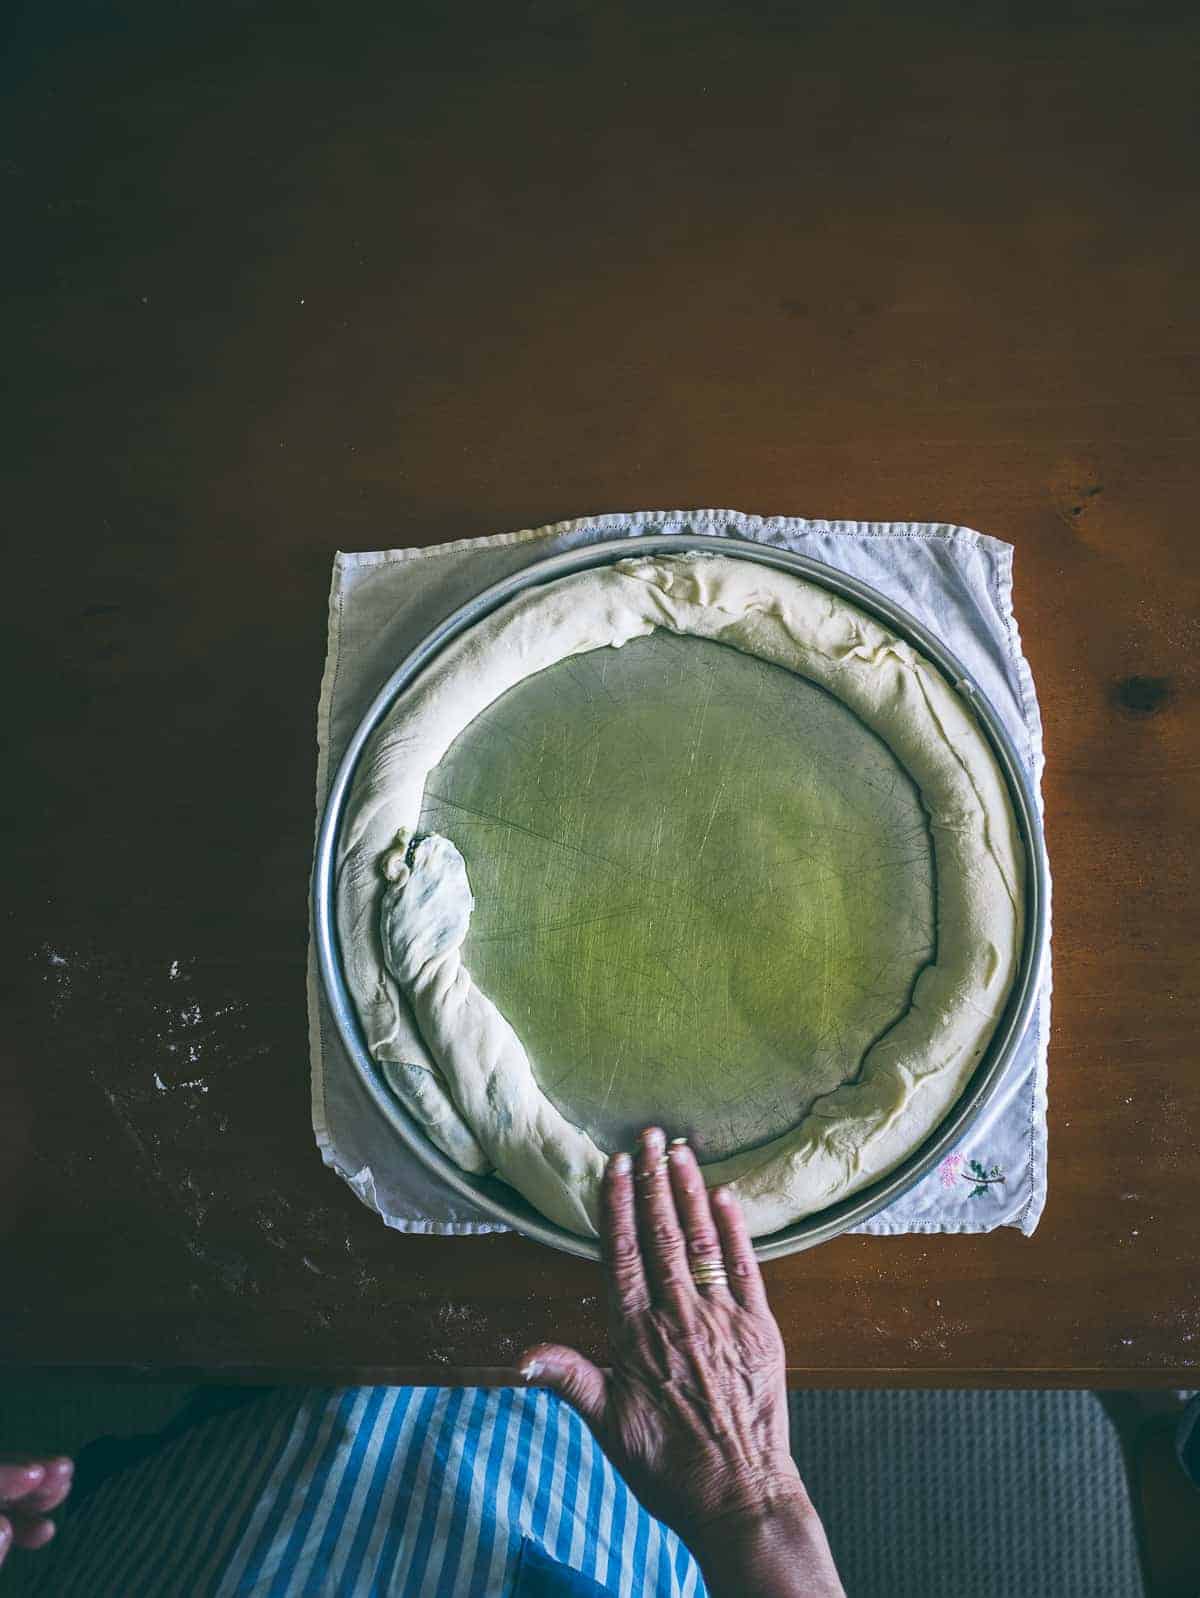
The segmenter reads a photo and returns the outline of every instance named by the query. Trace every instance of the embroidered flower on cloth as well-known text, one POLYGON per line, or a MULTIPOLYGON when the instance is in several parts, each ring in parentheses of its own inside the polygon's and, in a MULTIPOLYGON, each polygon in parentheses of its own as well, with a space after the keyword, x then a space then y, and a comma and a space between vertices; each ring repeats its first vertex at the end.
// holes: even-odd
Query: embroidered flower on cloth
POLYGON ((950 1153, 941 1163, 939 1169, 942 1188, 947 1189, 954 1187, 958 1174, 964 1162, 964 1156, 958 1153, 950 1153))
POLYGON ((953 1188, 959 1178, 971 1184, 970 1198, 982 1197, 992 1185, 1004 1185, 1006 1178, 999 1165, 994 1164, 989 1167, 974 1159, 968 1161, 964 1155, 956 1152, 948 1155, 938 1167, 943 1189, 953 1188))

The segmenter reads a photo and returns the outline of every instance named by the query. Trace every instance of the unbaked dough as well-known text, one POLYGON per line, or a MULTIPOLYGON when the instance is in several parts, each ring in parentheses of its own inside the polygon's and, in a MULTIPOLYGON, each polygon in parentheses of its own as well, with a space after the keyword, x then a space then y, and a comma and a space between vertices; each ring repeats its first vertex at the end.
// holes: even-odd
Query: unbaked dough
POLYGON ((771 1142, 704 1167, 706 1181, 733 1183, 755 1235, 767 1234, 848 1196, 893 1169, 931 1133, 958 1098, 987 1047, 1017 974, 1023 922, 1023 854, 1006 786, 982 731, 962 698, 923 655, 859 609, 818 585, 759 563, 716 554, 624 559, 528 590, 462 635, 399 697, 364 752, 351 792, 338 857, 338 917, 343 966, 371 1052, 394 1092, 434 1143, 468 1173, 494 1172, 549 1218, 576 1233, 593 1234, 604 1154, 586 1132, 568 1122, 540 1089, 518 1035, 472 980, 460 957, 473 906, 465 862, 449 838, 415 836, 427 778, 459 733, 486 707, 521 680, 573 655, 621 644, 660 629, 707 638, 791 669, 837 695, 883 739, 917 784, 929 821, 937 879, 937 951, 917 980, 908 1012, 871 1048, 846 1083, 817 1100, 801 1123, 771 1142), (407 1014, 414 1016, 424 1049, 416 1049, 407 1014))

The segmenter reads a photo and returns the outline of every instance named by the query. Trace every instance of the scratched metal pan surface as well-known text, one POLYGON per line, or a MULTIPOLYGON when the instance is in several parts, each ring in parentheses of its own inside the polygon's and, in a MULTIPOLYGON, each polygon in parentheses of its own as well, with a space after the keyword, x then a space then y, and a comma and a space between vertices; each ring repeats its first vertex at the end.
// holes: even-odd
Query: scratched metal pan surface
MULTIPOLYGON (((801 1120, 812 1100, 852 1075, 866 1050, 905 1012, 917 974, 935 951, 934 875, 926 818, 914 785, 883 743, 840 702, 804 678, 715 643, 658 633, 566 661, 516 685, 460 735, 428 782, 420 827, 452 837, 465 856, 477 905, 463 953, 469 970, 521 1035, 543 1090, 605 1149, 626 1146, 639 1126, 653 1122, 690 1137, 702 1161, 765 1143, 801 1120)), ((788 570, 857 604, 923 651, 970 704, 1007 779, 1026 855, 1026 928, 1018 979, 987 1053, 951 1113, 911 1158, 869 1189, 756 1242, 763 1259, 815 1245, 867 1219, 920 1179, 960 1138, 994 1093, 1031 1016, 1046 942, 1046 858, 1035 802, 1008 736, 968 672, 914 618, 869 587, 809 558, 736 539, 678 535, 637 539, 638 555, 707 550, 788 570)), ((447 643, 529 588, 631 555, 627 539, 551 557, 488 589, 436 627, 385 683, 357 729, 332 784, 318 841, 313 888, 319 970, 341 1038, 372 1102, 410 1153, 489 1216, 555 1247, 594 1259, 597 1245, 549 1223, 500 1180, 468 1177, 435 1148, 394 1097, 368 1054, 341 966, 333 895, 338 833, 361 750, 398 697, 447 643)))

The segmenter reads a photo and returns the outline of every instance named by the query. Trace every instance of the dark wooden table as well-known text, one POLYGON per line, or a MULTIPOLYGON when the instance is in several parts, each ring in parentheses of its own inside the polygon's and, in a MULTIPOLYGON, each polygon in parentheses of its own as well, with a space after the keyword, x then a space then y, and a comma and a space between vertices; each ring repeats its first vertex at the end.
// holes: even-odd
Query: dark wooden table
POLYGON ((9 1363, 347 1379, 500 1372, 534 1335, 603 1348, 598 1271, 514 1237, 442 1241, 391 1234, 321 1165, 310 1131, 303 967, 313 811, 314 721, 332 551, 437 542, 607 509, 712 505, 807 515, 965 522, 1017 545, 1017 609, 1046 719, 1048 829, 1056 889, 1049 1205, 1037 1236, 848 1238, 768 1268, 796 1382, 830 1384, 1195 1385, 1200 1350, 1197 945, 1198 417, 1195 24, 1146 5, 917 6, 597 5, 545 0, 528 5, 64 7, 29 9, 5 66, 7 476, 5 1001, 0 1096, 0 1358, 9 1363))

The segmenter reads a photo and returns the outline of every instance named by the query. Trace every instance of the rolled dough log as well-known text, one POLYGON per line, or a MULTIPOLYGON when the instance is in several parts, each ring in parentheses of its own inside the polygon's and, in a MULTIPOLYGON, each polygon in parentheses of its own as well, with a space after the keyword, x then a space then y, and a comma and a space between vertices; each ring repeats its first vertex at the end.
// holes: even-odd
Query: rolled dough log
POLYGON ((363 754, 349 801, 338 861, 338 919, 344 969, 372 1053, 397 1095, 439 1148, 468 1172, 494 1171, 552 1220, 577 1233, 593 1233, 603 1153, 588 1134, 565 1119, 539 1087, 519 1037, 470 977, 460 957, 473 903, 463 859, 448 838, 413 839, 427 778, 461 730, 515 683, 568 657, 623 643, 661 628, 714 640, 797 672, 840 697, 887 744, 918 786, 929 820, 937 876, 937 947, 934 960, 919 974, 909 1011, 870 1049, 849 1081, 816 1101, 801 1123, 769 1143, 705 1166, 706 1181, 733 1183, 756 1236, 766 1234, 850 1195, 891 1170, 927 1138, 954 1104, 986 1049, 1015 979, 1023 934, 1023 854, 1004 779, 970 708, 929 661, 869 616, 820 586, 756 563, 714 554, 628 559, 553 582, 514 599, 452 643, 396 702, 363 754), (398 1024, 406 1005, 414 1015, 428 1055, 412 1059, 411 1030, 398 1024))

